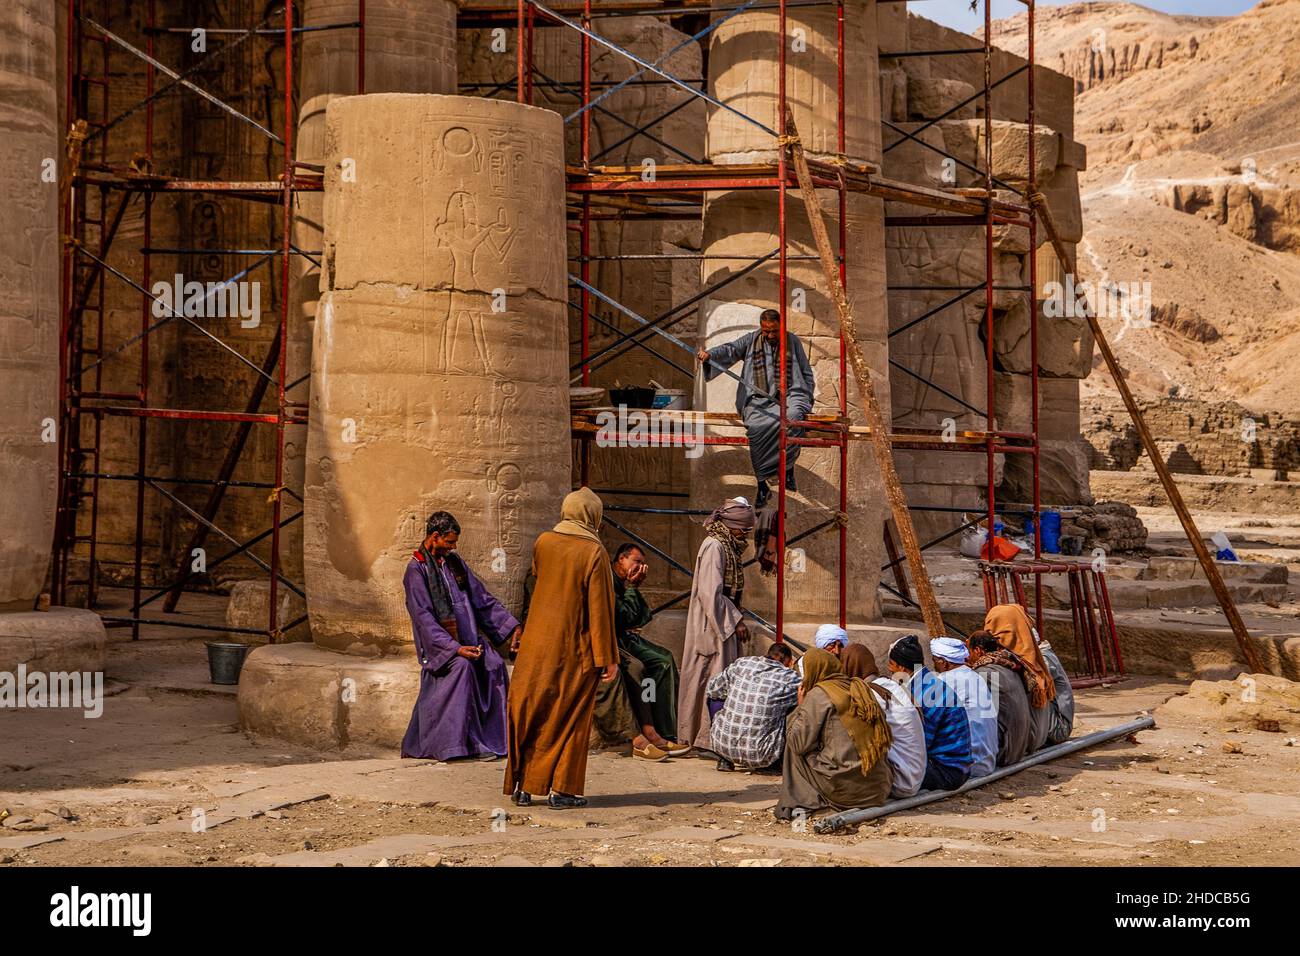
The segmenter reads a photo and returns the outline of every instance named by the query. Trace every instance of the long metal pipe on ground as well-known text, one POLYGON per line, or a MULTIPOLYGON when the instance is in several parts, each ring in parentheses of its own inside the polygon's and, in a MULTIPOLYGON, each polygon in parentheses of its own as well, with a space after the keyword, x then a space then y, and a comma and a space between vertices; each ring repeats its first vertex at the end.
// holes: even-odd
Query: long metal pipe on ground
POLYGON ((1147 716, 1139 719, 1044 749, 1015 764, 1000 768, 988 775, 968 781, 959 788, 949 791, 928 791, 912 797, 891 802, 875 808, 845 811, 814 822, 814 831, 820 833, 834 832, 850 824, 860 823, 886 816, 904 810, 912 809, 955 796, 997 781, 1025 769, 1156 726, 1154 718, 1147 716))

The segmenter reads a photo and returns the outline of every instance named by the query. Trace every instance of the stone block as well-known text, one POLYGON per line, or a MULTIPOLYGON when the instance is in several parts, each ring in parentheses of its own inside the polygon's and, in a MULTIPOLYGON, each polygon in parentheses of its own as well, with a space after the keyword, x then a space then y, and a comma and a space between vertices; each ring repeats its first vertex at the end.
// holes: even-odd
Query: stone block
MULTIPOLYGON (((1090 504, 1092 500, 1089 484, 1089 465, 1088 444, 1081 439, 1071 440, 1040 439, 1039 471, 1040 499, 1044 505, 1090 504)), ((1006 456, 1005 472, 998 493, 1002 498, 1020 501, 1032 501, 1032 458, 1026 454, 1011 454, 1006 456)))
MULTIPOLYGON (((1076 440, 1080 437, 1079 384, 1077 379, 1039 377, 1039 437, 1045 439, 1076 440)), ((1032 384, 1028 374, 997 372, 995 376, 995 414, 1001 430, 1027 432, 1032 428, 1031 404, 1032 384)))
MULTIPOLYGON (((1077 169, 1066 165, 1058 165, 1044 181, 1040 182, 1039 187, 1044 196, 1062 242, 1067 243, 1076 243, 1081 240, 1083 233, 1083 221, 1077 169)), ((1045 229, 1039 229, 1041 242, 1049 243, 1045 229)))
POLYGON ((1079 172, 1087 171, 1087 150, 1085 144, 1078 142, 1062 133, 1059 142, 1059 165, 1070 167, 1079 172))
MULTIPOLYGON (((1029 136, 1028 126, 1022 122, 995 120, 992 127, 993 176, 1018 189, 1023 189, 1027 183, 1029 174, 1028 158, 1029 136)), ((983 174, 972 171, 969 166, 984 169, 984 126, 983 119, 966 120, 946 120, 936 124, 943 131, 947 151, 969 165, 959 167, 958 186, 982 186, 983 174)), ((1058 165, 1059 143, 1056 131, 1046 126, 1036 126, 1034 138, 1034 170, 1039 183, 1045 182, 1053 173, 1058 165)))
MULTIPOLYGON (((883 155, 882 175, 889 178, 933 188, 955 187, 957 181, 955 164, 943 154, 946 147, 943 131, 937 126, 914 122, 897 122, 896 126, 908 135, 889 129, 885 135, 887 148, 883 155)), ((905 215, 916 215, 922 211, 910 205, 901 207, 906 210, 905 215)))
POLYGON ((105 627, 99 616, 92 611, 57 606, 45 611, 0 613, 0 672, 15 673, 19 665, 25 665, 28 672, 100 672, 104 670, 107 639, 105 627))
MULTIPOLYGON (((233 582, 230 586, 230 592, 226 610, 226 624, 232 628, 265 629, 269 621, 269 601, 270 589, 268 581, 251 580, 233 582)), ((277 626, 283 629, 285 625, 303 616, 306 612, 306 601, 281 584, 277 589, 277 626)), ((283 632, 282 641, 307 641, 311 639, 309 622, 303 622, 283 632)), ((237 630, 227 634, 229 640, 246 643, 261 643, 264 639, 237 630)))
POLYGON ((935 119, 947 113, 947 118, 955 120, 974 119, 979 98, 975 97, 976 87, 962 80, 930 77, 909 77, 907 84, 907 99, 908 119, 916 121, 935 119), (961 103, 967 103, 954 112, 948 113, 961 103))
MULTIPOLYGON (((1224 581, 1270 584, 1286 584, 1288 580, 1288 569, 1286 565, 1262 562, 1236 561, 1216 561, 1216 567, 1224 581)), ((1153 556, 1147 564, 1147 577, 1158 580, 1184 580, 1205 577, 1199 561, 1193 557, 1165 556, 1153 556)))

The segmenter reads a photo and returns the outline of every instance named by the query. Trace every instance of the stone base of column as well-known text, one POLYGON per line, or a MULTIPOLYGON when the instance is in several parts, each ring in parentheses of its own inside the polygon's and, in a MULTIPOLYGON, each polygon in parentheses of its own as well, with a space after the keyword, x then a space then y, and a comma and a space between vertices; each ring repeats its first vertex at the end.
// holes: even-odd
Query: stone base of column
POLYGON ((407 728, 418 691, 420 671, 412 653, 374 660, 335 652, 304 643, 266 645, 248 653, 241 672, 237 698, 240 726, 252 734, 275 738, 320 750, 339 750, 354 746, 368 746, 397 751, 407 728))
POLYGON ((102 672, 105 666, 106 630, 99 616, 90 610, 64 607, 53 607, 46 611, 0 613, 0 672, 16 673, 19 665, 25 665, 27 672, 102 672))

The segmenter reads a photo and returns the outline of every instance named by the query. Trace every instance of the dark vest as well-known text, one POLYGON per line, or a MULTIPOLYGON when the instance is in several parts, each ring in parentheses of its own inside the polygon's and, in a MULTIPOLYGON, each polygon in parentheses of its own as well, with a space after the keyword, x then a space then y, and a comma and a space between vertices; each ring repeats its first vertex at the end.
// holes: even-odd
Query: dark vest
MULTIPOLYGON (((454 638, 464 645, 459 634, 452 599, 443 576, 439 574, 436 559, 422 544, 416 553, 417 559, 422 559, 425 582, 437 621, 454 638)), ((449 552, 444 559, 446 566, 457 586, 465 595, 471 607, 479 633, 494 644, 500 644, 507 636, 498 634, 488 614, 475 606, 470 593, 467 569, 462 559, 454 552, 449 552)))

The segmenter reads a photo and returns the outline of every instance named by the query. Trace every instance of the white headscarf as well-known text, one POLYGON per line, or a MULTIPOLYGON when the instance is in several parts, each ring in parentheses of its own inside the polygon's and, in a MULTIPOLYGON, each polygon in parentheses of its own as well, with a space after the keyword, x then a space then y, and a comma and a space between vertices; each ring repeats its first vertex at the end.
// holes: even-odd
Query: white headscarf
POLYGON ((848 641, 845 629, 833 624, 823 624, 818 629, 815 635, 815 646, 826 650, 831 644, 838 643, 842 646, 847 646, 848 641))
POLYGON ((964 664, 969 656, 969 650, 964 643, 954 638, 941 637, 932 639, 929 644, 932 657, 956 664, 964 664))

